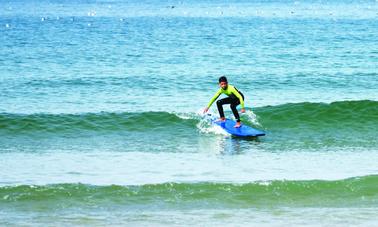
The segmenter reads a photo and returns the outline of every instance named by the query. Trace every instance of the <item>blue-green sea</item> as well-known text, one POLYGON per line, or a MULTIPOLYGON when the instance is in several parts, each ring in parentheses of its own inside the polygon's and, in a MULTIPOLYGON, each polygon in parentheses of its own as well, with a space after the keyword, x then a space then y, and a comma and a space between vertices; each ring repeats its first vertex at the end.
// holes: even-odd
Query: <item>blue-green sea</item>
MULTIPOLYGON (((378 1, 264 0, 190 0, 186 1, 156 0, 0 0, 0 226, 378 226, 378 1), (212 123, 202 112, 218 88, 218 77, 226 75, 230 84, 237 87, 245 96, 246 113, 241 114, 242 123, 266 131, 265 137, 243 139, 230 136, 212 123)), ((225 105, 226 117, 234 118, 229 108, 225 105)), ((214 117, 218 115, 215 103, 210 110, 214 117)))

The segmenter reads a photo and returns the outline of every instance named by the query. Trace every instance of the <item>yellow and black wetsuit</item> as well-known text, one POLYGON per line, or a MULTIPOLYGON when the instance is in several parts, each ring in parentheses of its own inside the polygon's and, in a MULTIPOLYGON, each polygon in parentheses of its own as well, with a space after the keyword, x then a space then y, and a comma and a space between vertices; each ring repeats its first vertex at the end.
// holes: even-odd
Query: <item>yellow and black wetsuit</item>
POLYGON ((236 108, 237 105, 241 104, 241 107, 244 108, 244 95, 233 86, 228 84, 226 89, 224 89, 220 88, 209 102, 208 107, 209 108, 220 95, 223 94, 227 95, 228 97, 217 101, 217 105, 219 113, 221 118, 224 118, 224 113, 222 105, 227 104, 231 104, 230 106, 233 113, 238 123, 239 121, 240 123, 240 117, 236 108))

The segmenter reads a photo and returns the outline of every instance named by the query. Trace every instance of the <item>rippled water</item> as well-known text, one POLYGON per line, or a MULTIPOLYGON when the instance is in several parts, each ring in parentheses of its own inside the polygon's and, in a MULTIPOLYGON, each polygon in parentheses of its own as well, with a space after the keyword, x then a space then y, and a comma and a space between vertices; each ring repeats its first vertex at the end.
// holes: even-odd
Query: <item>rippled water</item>
MULTIPOLYGON (((138 1, 18 1, 1 3, 0 15, 0 225, 195 225, 278 225, 340 225, 374 226, 377 222, 378 192, 377 184, 378 142, 378 3, 374 1, 335 1, 330 3, 319 1, 138 1), (224 74, 246 97, 247 113, 240 115, 243 123, 266 131, 266 137, 247 139, 231 137, 210 123, 201 113, 217 89, 217 78, 224 74)), ((216 115, 217 111, 214 104, 210 112, 216 115)), ((227 106, 226 116, 233 117, 227 106)))

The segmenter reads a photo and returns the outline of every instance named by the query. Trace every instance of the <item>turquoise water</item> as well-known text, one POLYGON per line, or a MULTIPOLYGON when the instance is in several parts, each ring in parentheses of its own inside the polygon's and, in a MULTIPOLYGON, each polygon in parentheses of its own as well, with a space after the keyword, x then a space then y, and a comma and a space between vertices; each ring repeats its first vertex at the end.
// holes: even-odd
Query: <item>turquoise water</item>
MULTIPOLYGON (((10 2, 2 0, 0 7, 0 225, 82 225, 181 226, 196 225, 213 226, 217 225, 240 226, 250 225, 273 226, 292 225, 315 226, 377 226, 378 198, 378 1, 214 1, 30 1, 20 0, 10 2), (231 137, 213 125, 200 113, 217 89, 217 78, 224 74, 246 97, 246 113, 241 115, 243 123, 266 131, 267 136, 256 139, 242 139, 231 137)), ((217 115, 215 104, 210 111, 217 115)), ((233 117, 227 107, 226 116, 233 117)))

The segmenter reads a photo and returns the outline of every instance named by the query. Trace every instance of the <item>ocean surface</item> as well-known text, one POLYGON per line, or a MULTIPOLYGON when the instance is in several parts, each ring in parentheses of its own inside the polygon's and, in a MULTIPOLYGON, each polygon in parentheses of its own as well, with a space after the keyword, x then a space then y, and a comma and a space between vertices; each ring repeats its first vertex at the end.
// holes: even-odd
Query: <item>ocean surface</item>
MULTIPOLYGON (((289 1, 285 0, 259 1, 194 0, 182 1, 132 0, 128 1, 106 0, 20 0, 10 1, 0 0, 0 226, 246 226, 378 226, 378 0, 347 1, 289 1), (218 88, 217 79, 223 75, 246 96, 246 112, 241 117, 242 123, 266 131, 266 137, 246 139, 232 137, 212 124, 202 111, 218 88)), ((225 107, 227 117, 233 118, 230 109, 225 107)), ((216 104, 209 111, 217 116, 216 104)))

